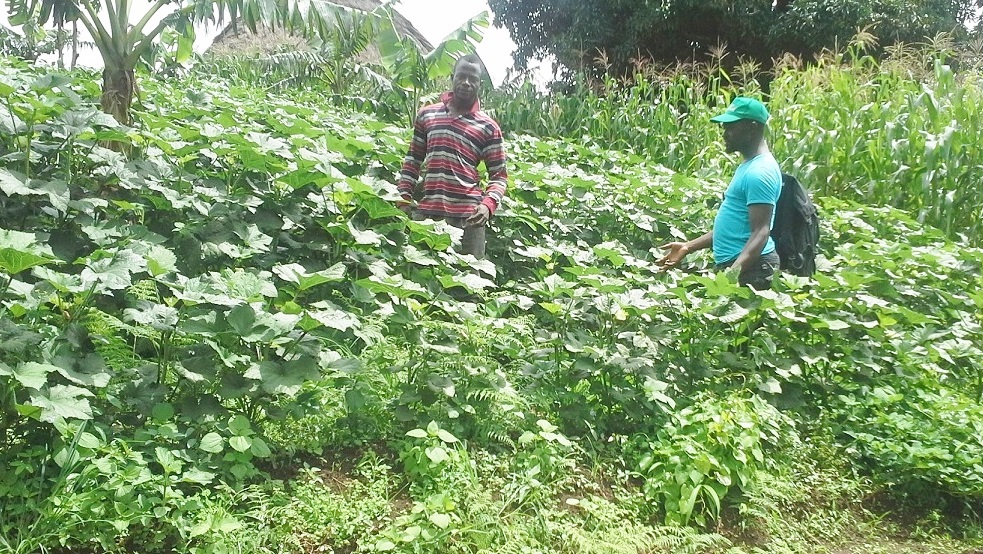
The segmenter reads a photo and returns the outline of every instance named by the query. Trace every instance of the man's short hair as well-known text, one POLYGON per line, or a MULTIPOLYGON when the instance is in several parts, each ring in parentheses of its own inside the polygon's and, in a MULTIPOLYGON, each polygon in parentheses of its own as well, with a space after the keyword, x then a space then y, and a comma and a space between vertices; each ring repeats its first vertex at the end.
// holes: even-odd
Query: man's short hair
POLYGON ((456 72, 458 68, 461 63, 469 63, 473 64, 478 65, 482 73, 485 75, 486 71, 481 59, 478 55, 473 53, 469 53, 457 59, 453 67, 452 74, 456 72))

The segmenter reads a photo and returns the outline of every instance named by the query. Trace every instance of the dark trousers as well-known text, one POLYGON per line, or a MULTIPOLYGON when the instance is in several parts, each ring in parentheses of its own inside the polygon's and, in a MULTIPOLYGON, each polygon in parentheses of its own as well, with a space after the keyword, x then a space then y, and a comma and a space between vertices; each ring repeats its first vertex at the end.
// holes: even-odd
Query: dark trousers
POLYGON ((460 245, 455 249, 462 254, 470 254, 479 259, 483 259, 485 255, 486 237, 486 226, 474 227, 465 227, 465 218, 451 217, 442 217, 420 213, 419 211, 414 210, 411 217, 416 221, 421 221, 426 219, 443 220, 455 227, 463 230, 463 236, 460 245))
MULTIPOLYGON (((761 255, 754 263, 747 267, 743 267, 738 278, 739 284, 743 286, 749 285, 756 290, 765 290, 771 288, 773 275, 780 265, 780 259, 776 251, 770 253, 761 255)), ((729 267, 737 260, 715 265, 718 272, 729 267)))

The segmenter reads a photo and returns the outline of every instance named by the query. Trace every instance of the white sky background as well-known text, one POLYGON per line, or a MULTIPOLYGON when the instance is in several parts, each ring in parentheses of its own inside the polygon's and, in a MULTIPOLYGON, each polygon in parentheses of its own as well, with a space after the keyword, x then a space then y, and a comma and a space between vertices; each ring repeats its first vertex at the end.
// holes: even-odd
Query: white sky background
MULTIPOLYGON (((449 34, 460 27, 469 19, 484 11, 491 13, 485 0, 394 0, 394 7, 432 44, 437 45, 449 34)), ((513 64, 511 55, 516 46, 506 29, 490 25, 477 49, 477 53, 485 63, 490 77, 496 86, 502 83, 513 64)), ((204 52, 221 29, 212 28, 198 29, 195 47, 196 52, 204 52)), ((79 65, 91 67, 101 67, 101 60, 95 49, 80 50, 79 65)), ((536 82, 544 83, 550 80, 552 68, 550 64, 542 62, 531 62, 529 67, 541 69, 534 72, 536 82)), ((149 5, 146 0, 135 0, 130 19, 135 22, 141 17, 149 5)), ((0 12, 0 22, 7 24, 5 5, 0 12)))

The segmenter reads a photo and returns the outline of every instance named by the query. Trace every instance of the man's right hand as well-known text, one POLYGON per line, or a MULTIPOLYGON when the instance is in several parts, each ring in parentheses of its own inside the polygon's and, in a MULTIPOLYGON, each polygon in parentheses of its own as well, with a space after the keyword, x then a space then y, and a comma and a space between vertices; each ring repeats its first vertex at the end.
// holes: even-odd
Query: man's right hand
POLYGON ((411 216, 413 211, 414 207, 412 204, 408 203, 403 203, 398 206, 400 210, 404 212, 404 214, 408 216, 408 217, 411 216))
POLYGON ((664 269, 668 269, 677 266, 689 252, 688 243, 680 242, 673 242, 660 246, 660 249, 667 250, 667 253, 661 258, 656 261, 657 265, 664 269))

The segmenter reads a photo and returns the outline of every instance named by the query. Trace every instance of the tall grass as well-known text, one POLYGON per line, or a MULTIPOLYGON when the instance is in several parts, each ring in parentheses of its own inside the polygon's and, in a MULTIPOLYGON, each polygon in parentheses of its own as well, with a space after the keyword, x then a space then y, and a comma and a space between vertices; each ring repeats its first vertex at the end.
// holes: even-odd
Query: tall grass
POLYGON ((903 209, 922 222, 939 228, 953 238, 964 236, 973 244, 983 244, 983 192, 974 183, 983 163, 981 74, 967 62, 959 73, 953 71, 954 47, 945 36, 921 45, 893 47, 882 61, 865 53, 877 40, 863 32, 842 50, 825 52, 810 64, 794 58, 778 60, 771 75, 761 74, 753 64, 743 63, 726 68, 724 51, 717 52, 711 64, 682 65, 657 71, 641 62, 633 79, 622 81, 609 77, 598 83, 581 81, 564 90, 545 94, 526 84, 497 94, 491 104, 506 131, 579 139, 587 137, 606 147, 632 150, 675 170, 704 177, 728 172, 719 127, 708 118, 722 110, 733 96, 740 94, 764 97, 772 113, 770 145, 786 171, 798 175, 816 194, 903 209))
POLYGON ((852 48, 847 55, 826 56, 807 69, 782 71, 771 85, 771 107, 776 116, 772 146, 786 161, 785 165, 800 174, 820 194, 903 208, 920 221, 939 228, 952 237, 964 235, 977 245, 983 241, 983 222, 980 217, 983 195, 975 183, 983 158, 980 103, 983 99, 979 72, 969 71, 957 76, 946 62, 945 52, 929 52, 929 56, 909 56, 900 64, 896 58, 880 63, 852 48))

